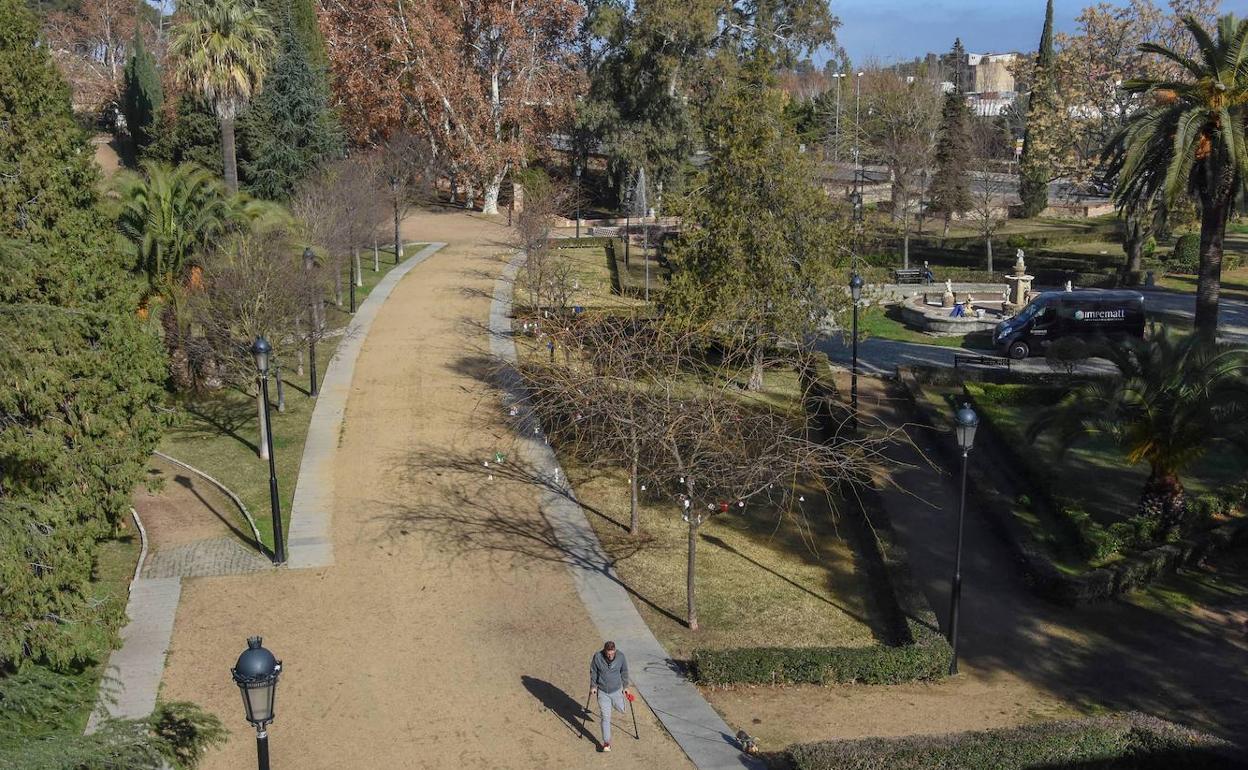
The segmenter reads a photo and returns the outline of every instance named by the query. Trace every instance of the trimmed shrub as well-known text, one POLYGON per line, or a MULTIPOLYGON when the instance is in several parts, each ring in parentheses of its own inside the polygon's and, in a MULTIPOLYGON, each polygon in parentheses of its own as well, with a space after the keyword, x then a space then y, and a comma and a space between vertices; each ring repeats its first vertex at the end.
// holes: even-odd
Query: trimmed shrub
POLYGON ((1232 757, 1232 745, 1218 738, 1143 714, 1129 713, 1121 715, 1039 723, 1014 728, 936 736, 914 736, 796 744, 786 751, 795 770, 999 770, 1007 768, 1095 766, 1099 770, 1217 770, 1247 767, 1243 762, 1232 757))
POLYGON ((1167 263, 1167 269, 1171 272, 1194 274, 1198 272, 1200 259, 1200 236, 1194 233, 1190 233, 1179 237, 1167 263))
POLYGON ((895 684, 909 681, 939 679, 947 674, 951 651, 944 637, 922 625, 912 621, 908 623, 915 643, 896 646, 879 644, 863 647, 748 648, 695 651, 693 663, 694 677, 699 683, 709 685, 745 684, 830 684, 836 683, 895 684))

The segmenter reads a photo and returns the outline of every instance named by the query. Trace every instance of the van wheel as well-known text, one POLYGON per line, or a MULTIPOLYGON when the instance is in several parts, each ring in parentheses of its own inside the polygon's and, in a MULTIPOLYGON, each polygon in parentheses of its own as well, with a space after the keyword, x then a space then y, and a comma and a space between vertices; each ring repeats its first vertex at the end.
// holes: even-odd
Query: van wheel
POLYGON ((1008 355, 1011 359, 1018 360, 1025 360, 1029 355, 1030 349, 1027 343, 1022 341, 1015 341, 1008 346, 1008 355))

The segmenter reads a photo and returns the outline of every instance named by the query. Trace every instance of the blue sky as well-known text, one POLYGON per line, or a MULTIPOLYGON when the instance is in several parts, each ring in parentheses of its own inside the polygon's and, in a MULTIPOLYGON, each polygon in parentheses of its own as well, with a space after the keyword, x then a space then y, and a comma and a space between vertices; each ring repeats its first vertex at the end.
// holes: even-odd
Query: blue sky
MULTIPOLYGON (((873 58, 883 63, 911 59, 928 51, 947 51, 959 35, 967 50, 979 53, 1034 50, 1038 43, 1043 23, 1045 0, 830 0, 830 7, 843 23, 837 37, 854 62, 861 63, 873 58)), ((1094 0, 1055 0, 1055 26, 1058 31, 1073 31, 1075 18, 1083 7, 1094 0)), ((1223 10, 1243 14, 1248 0, 1223 0, 1223 10)))

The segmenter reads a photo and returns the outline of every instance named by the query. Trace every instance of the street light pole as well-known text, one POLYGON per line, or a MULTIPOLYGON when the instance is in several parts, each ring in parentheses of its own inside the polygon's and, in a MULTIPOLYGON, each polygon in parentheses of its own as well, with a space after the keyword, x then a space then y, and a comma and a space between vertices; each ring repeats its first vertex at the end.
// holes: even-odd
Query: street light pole
POLYGON ((958 628, 961 586, 961 571, 967 478, 968 456, 972 446, 979 419, 968 403, 964 404, 956 413, 955 417, 957 438, 962 451, 962 465, 960 499, 955 557, 955 568, 951 587, 949 637, 951 648, 950 675, 956 675, 958 671, 958 628))
POLYGON ((834 75, 837 84, 836 93, 835 124, 834 163, 839 163, 840 128, 841 106, 841 81, 847 74, 842 72, 834 75))
POLYGON ((257 729, 257 752, 258 770, 270 770, 267 727, 275 718, 274 710, 276 687, 283 666, 268 649, 263 647, 261 637, 255 636, 247 640, 248 647, 239 657, 235 666, 231 671, 232 678, 240 690, 245 708, 245 718, 257 729))
MULTIPOLYGON (((319 320, 317 310, 317 305, 319 298, 314 296, 309 306, 310 318, 308 343, 310 386, 309 391, 311 397, 316 397, 318 393, 318 379, 316 359, 316 341, 320 333, 319 320)), ((303 253, 305 271, 310 273, 314 266, 314 253, 309 246, 303 253)))
POLYGON ((861 276, 855 272, 852 276, 849 284, 853 303, 852 318, 852 348, 851 371, 851 414, 853 425, 856 431, 858 420, 858 324, 859 304, 863 283, 861 276))
POLYGON ((855 93, 855 125, 854 152, 855 164, 857 168, 861 168, 859 143, 860 137, 860 105, 861 79, 864 73, 860 71, 856 74, 855 93))
POLYGON ((581 175, 582 171, 580 163, 577 162, 574 168, 574 174, 576 181, 576 237, 578 240, 581 236, 581 175))
POLYGON ((278 566, 286 562, 279 494, 275 466, 275 459, 269 405, 268 375, 271 346, 264 337, 257 337, 251 350, 255 359, 261 383, 262 404, 265 417, 265 439, 268 452, 270 501, 274 541, 274 550, 273 563, 278 566))

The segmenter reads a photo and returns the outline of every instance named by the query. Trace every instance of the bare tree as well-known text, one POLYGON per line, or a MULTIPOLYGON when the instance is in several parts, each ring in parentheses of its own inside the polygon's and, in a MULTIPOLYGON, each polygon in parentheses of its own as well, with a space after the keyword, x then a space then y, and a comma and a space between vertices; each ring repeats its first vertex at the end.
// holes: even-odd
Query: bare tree
POLYGON ((893 178, 892 189, 893 218, 901 221, 903 238, 903 267, 909 267, 909 227, 912 203, 920 193, 921 179, 933 158, 939 126, 941 95, 938 83, 924 78, 904 78, 892 71, 880 70, 868 74, 863 97, 866 113, 864 129, 874 154, 889 170, 893 178))
POLYGON ((996 127, 986 123, 979 123, 972 130, 972 159, 968 165, 971 178, 970 190, 971 206, 967 213, 969 218, 984 241, 986 253, 986 268, 989 273, 994 272, 993 251, 993 239, 998 229, 1008 218, 1008 211, 1015 188, 1014 177, 1000 173, 992 157, 992 148, 999 143, 995 135, 996 127))
MULTIPOLYGON (((630 530, 638 533, 637 497, 668 502, 687 524, 686 621, 691 630, 699 629, 695 585, 699 528, 714 516, 739 512, 747 506, 761 506, 780 515, 799 515, 805 495, 831 494, 837 485, 867 480, 887 438, 867 437, 827 444, 820 441, 805 410, 779 409, 743 388, 740 381, 753 367, 752 351, 735 357, 698 333, 674 330, 673 326, 617 318, 571 324, 562 343, 575 351, 567 365, 534 361, 521 366, 522 381, 552 443, 589 464, 620 464, 629 470, 631 506, 630 530)), ((804 366, 803 355, 789 356, 787 366, 804 366)))
POLYGON ((431 199, 439 170, 434 150, 428 140, 406 132, 398 132, 378 148, 374 166, 378 188, 389 205, 393 216, 393 240, 396 265, 400 260, 403 248, 400 230, 402 220, 413 206, 431 199))
POLYGON ((350 311, 355 312, 355 287, 362 285, 360 266, 360 251, 387 217, 387 207, 377 184, 376 168, 372 159, 351 157, 330 164, 302 185, 292 205, 295 214, 304 223, 306 237, 324 249, 323 266, 332 272, 336 305, 342 306, 342 269, 345 263, 350 274, 350 311))
POLYGON ((551 236, 556 219, 564 212, 572 191, 567 185, 551 179, 538 170, 529 170, 519 176, 524 190, 524 206, 515 219, 514 244, 528 257, 518 282, 528 295, 533 308, 549 307, 562 296, 566 303, 560 308, 565 310, 572 280, 570 266, 552 255, 551 236))
POLYGON ((261 427, 259 452, 262 459, 267 459, 267 417, 259 400, 251 346, 257 337, 263 336, 270 341, 276 366, 297 356, 306 337, 300 321, 306 314, 310 298, 323 288, 304 268, 300 257, 287 232, 279 229, 260 229, 239 234, 222 245, 205 264, 202 290, 195 295, 195 314, 221 373, 224 377, 256 393, 261 427))

